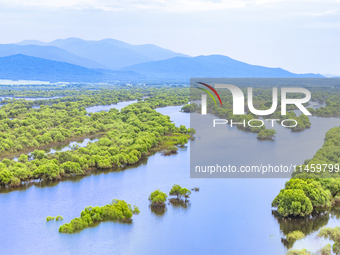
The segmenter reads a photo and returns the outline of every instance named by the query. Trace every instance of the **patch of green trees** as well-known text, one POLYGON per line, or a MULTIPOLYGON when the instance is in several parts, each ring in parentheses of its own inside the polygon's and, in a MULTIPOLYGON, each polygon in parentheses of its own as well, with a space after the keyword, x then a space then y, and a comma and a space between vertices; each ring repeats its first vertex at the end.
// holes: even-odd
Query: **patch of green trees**
POLYGON ((63 217, 59 215, 55 217, 53 216, 48 216, 46 219, 47 222, 53 220, 60 221, 58 220, 63 220, 63 217))
POLYGON ((312 211, 319 207, 330 206, 332 202, 340 193, 340 188, 339 169, 335 166, 339 166, 340 148, 340 127, 331 128, 326 134, 325 141, 322 148, 318 150, 312 159, 305 161, 303 165, 297 166, 291 180, 287 182, 284 189, 282 189, 272 203, 272 206, 277 207, 279 214, 285 217, 290 216, 288 215, 300 216, 310 215, 312 211))
POLYGON ((184 197, 186 201, 187 199, 191 193, 191 191, 190 190, 186 188, 182 188, 180 185, 176 184, 175 183, 169 193, 169 195, 174 196, 176 196, 176 199, 181 199, 179 198, 184 197))
POLYGON ((151 202, 151 206, 156 207, 163 207, 165 206, 165 202, 167 198, 167 197, 166 193, 163 192, 158 189, 151 193, 149 197, 149 201, 151 202))
POLYGON ((258 138, 260 140, 269 140, 273 139, 273 138, 276 133, 277 132, 273 129, 264 129, 262 130, 258 133, 257 139, 258 138))
POLYGON ((24 142, 28 144, 35 144, 40 141, 45 144, 51 143, 56 140, 72 137, 73 134, 86 134, 94 132, 100 132, 104 135, 96 142, 90 143, 85 147, 69 151, 47 154, 41 150, 35 150, 30 159, 25 155, 19 157, 19 161, 4 159, 0 164, 0 185, 18 186, 23 182, 35 179, 42 180, 54 180, 66 176, 81 175, 95 169, 104 169, 137 163, 143 155, 148 155, 150 150, 155 150, 163 144, 167 147, 186 143, 192 131, 183 127, 177 128, 170 120, 169 116, 162 115, 150 107, 148 102, 141 101, 128 106, 119 111, 115 109, 105 112, 94 113, 88 116, 82 111, 75 109, 68 111, 53 110, 57 105, 50 107, 46 105, 46 112, 38 118, 34 115, 29 119, 34 121, 35 125, 21 126, 14 129, 18 137, 13 139, 3 138, 2 147, 14 148, 24 142), (50 115, 51 111, 55 114, 50 115))
POLYGON ((76 232, 92 226, 97 223, 104 221, 131 222, 131 219, 134 214, 139 214, 140 212, 137 206, 132 207, 129 203, 128 205, 124 200, 119 200, 113 199, 111 204, 106 205, 102 207, 97 206, 93 207, 91 206, 85 208, 81 213, 80 217, 72 220, 68 223, 61 225, 58 232, 65 233, 74 233, 76 232))

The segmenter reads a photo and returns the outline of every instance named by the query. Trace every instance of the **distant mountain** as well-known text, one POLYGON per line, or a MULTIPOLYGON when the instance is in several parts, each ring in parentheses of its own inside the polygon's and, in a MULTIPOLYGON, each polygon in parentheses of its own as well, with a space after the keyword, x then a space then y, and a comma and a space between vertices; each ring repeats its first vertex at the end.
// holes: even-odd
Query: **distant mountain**
POLYGON ((37 57, 57 61, 64 62, 85 67, 90 68, 103 68, 104 66, 91 60, 77 56, 67 51, 54 46, 29 45, 4 44, 0 44, 0 57, 10 56, 12 55, 21 54, 29 56, 37 57))
MULTIPOLYGON (((36 40, 23 41, 17 44, 20 45, 28 45, 32 44, 42 46, 54 46, 67 51, 78 56, 95 62, 101 64, 103 68, 117 70, 123 67, 145 62, 162 60, 179 56, 180 57, 189 57, 189 56, 159 47, 151 44, 141 45, 133 45, 114 39, 106 39, 98 41, 88 41, 77 38, 68 38, 66 39, 59 39, 48 43, 44 43, 36 40)), ((78 64, 83 66, 82 64, 78 64)))
POLYGON ((177 57, 165 60, 148 62, 127 67, 120 69, 123 71, 133 71, 144 75, 150 78, 160 80, 185 80, 187 81, 191 78, 320 78, 324 76, 317 74, 295 74, 280 68, 271 68, 253 65, 238 61, 226 56, 218 55, 211 55, 207 56, 200 56, 191 58, 177 57))
POLYGON ((56 82, 60 81, 69 82, 107 82, 121 80, 127 81, 130 80, 137 81, 144 78, 142 75, 129 71, 116 71, 110 70, 90 69, 67 63, 55 61, 19 54, 0 58, 0 79, 21 80, 35 80, 56 82))

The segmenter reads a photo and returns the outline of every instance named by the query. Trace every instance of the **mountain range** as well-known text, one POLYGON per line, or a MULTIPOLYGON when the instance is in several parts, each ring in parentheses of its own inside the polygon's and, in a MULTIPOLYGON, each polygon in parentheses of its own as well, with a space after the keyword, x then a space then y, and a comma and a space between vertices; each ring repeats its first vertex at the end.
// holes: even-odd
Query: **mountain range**
MULTIPOLYGON (((114 39, 106 39, 98 41, 87 41, 77 38, 70 38, 66 39, 60 39, 47 43, 36 41, 23 41, 17 44, 21 46, 34 45, 39 46, 43 52, 43 47, 46 46, 56 47, 77 56, 91 61, 98 64, 95 66, 91 66, 80 64, 79 65, 90 68, 101 68, 117 70, 121 68, 140 63, 167 59, 175 57, 189 57, 189 56, 159 47, 151 44, 139 45, 133 45, 114 39)), ((41 55, 35 57, 42 57, 41 55)), ((21 52, 19 53, 23 54, 25 53, 21 52)), ((29 56, 35 56, 34 54, 29 56)))
POLYGON ((138 81, 143 82, 153 81, 188 82, 190 78, 211 77, 229 78, 227 77, 243 78, 322 78, 321 74, 295 74, 280 68, 271 68, 244 63, 222 55, 213 55, 192 57, 150 44, 142 45, 133 45, 113 39, 106 39, 98 41, 88 41, 76 38, 54 40, 48 43, 34 40, 29 40, 14 44, 0 44, 0 79, 23 80, 59 81, 82 82, 138 81))

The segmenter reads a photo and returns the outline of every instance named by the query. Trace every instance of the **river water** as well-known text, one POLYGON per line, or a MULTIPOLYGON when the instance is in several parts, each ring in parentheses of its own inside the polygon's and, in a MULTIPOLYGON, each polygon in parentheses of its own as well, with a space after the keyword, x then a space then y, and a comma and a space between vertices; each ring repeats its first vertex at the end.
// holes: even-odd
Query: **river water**
MULTIPOLYGON (((335 225, 340 222, 335 219, 325 218, 294 223, 293 227, 290 222, 282 222, 273 216, 271 205, 272 200, 284 186, 286 179, 281 178, 265 179, 256 178, 230 179, 198 179, 190 178, 190 148, 199 144, 200 137, 195 140, 190 142, 185 148, 180 148, 177 155, 165 156, 157 153, 143 160, 138 166, 118 171, 107 171, 50 184, 36 184, 24 189, 0 194, 0 233, 1 253, 6 254, 240 254, 245 255, 262 254, 285 254, 287 249, 281 242, 282 230, 303 225, 335 225), (112 199, 121 199, 139 207, 141 213, 133 218, 133 224, 124 224, 109 222, 102 223, 98 226, 73 234, 60 234, 58 230, 59 226, 80 215, 81 211, 88 206, 101 206, 110 203, 112 199), (192 193, 189 205, 176 207, 167 204, 167 209, 163 215, 150 211, 148 197, 156 188, 168 193, 174 183, 188 188, 199 187, 201 191, 192 193), (46 216, 63 215, 64 221, 45 222, 46 216)), ((340 119, 310 117, 313 127, 300 133, 294 133, 280 126, 274 142, 266 141, 257 141, 256 135, 235 129, 231 131, 243 139, 237 141, 232 139, 228 142, 236 148, 246 148, 249 142, 258 149, 253 151, 251 157, 264 157, 262 147, 270 158, 276 151, 276 146, 286 145, 283 156, 288 159, 292 157, 302 163, 306 158, 311 158, 322 145, 325 132, 332 127, 340 125, 340 119), (286 141, 294 141, 290 148, 286 141)), ((171 106, 157 109, 160 113, 169 115, 177 126, 182 124, 189 126, 189 114, 179 112, 182 106, 171 106)), ((315 239, 315 232, 311 231, 308 237, 295 243, 294 248, 308 248, 314 251, 329 242, 315 239)))

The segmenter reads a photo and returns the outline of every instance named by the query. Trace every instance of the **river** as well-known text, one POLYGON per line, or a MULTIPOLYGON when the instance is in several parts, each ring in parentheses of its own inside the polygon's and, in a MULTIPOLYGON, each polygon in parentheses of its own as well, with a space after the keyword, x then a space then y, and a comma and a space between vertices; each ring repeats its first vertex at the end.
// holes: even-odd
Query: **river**
MULTIPOLYGON (((280 223, 272 214, 271 201, 284 186, 286 179, 281 178, 265 179, 255 178, 231 179, 198 179, 190 178, 190 151, 193 146, 200 146, 199 140, 205 137, 196 138, 184 148, 180 148, 178 155, 164 156, 159 153, 154 154, 135 167, 113 172, 107 171, 50 184, 37 184, 25 189, 0 194, 0 233, 1 253, 6 254, 223 254, 260 255, 286 254, 286 249, 281 242, 282 233, 280 229, 289 228, 289 223, 280 223), (111 202, 114 198, 123 200, 139 207, 141 213, 133 218, 133 224, 123 224, 111 222, 101 223, 98 227, 89 228, 74 234, 60 234, 58 230, 59 226, 80 215, 81 211, 88 206, 102 206, 111 202), (200 192, 193 192, 186 207, 176 207, 167 204, 167 210, 162 216, 150 211, 148 197, 151 192, 158 189, 168 193, 174 183, 188 188, 199 187, 200 192), (46 216, 63 215, 64 221, 45 222, 46 216)), ((311 117, 312 127, 298 134, 278 126, 277 134, 274 142, 257 140, 255 134, 243 132, 237 129, 229 130, 242 139, 232 139, 228 141, 230 146, 246 148, 249 143, 257 148, 251 156, 247 150, 242 157, 261 158, 274 156, 280 146, 288 146, 280 150, 287 159, 293 158, 301 163, 307 158, 311 158, 322 145, 325 132, 332 127, 340 125, 340 119, 311 117), (295 143, 289 148, 291 140, 295 143)), ((182 124, 189 126, 190 122, 189 113, 180 113, 181 105, 156 109, 160 113, 169 115, 177 126, 182 124)), ((307 248, 314 251, 329 243, 321 239, 316 240, 314 232, 306 238, 295 243, 294 248, 307 248)), ((337 225, 339 220, 322 218, 320 225, 337 225)), ((238 151, 234 149, 235 153, 227 156, 243 159, 237 155, 238 151)), ((317 221, 308 221, 311 225, 317 221)))

